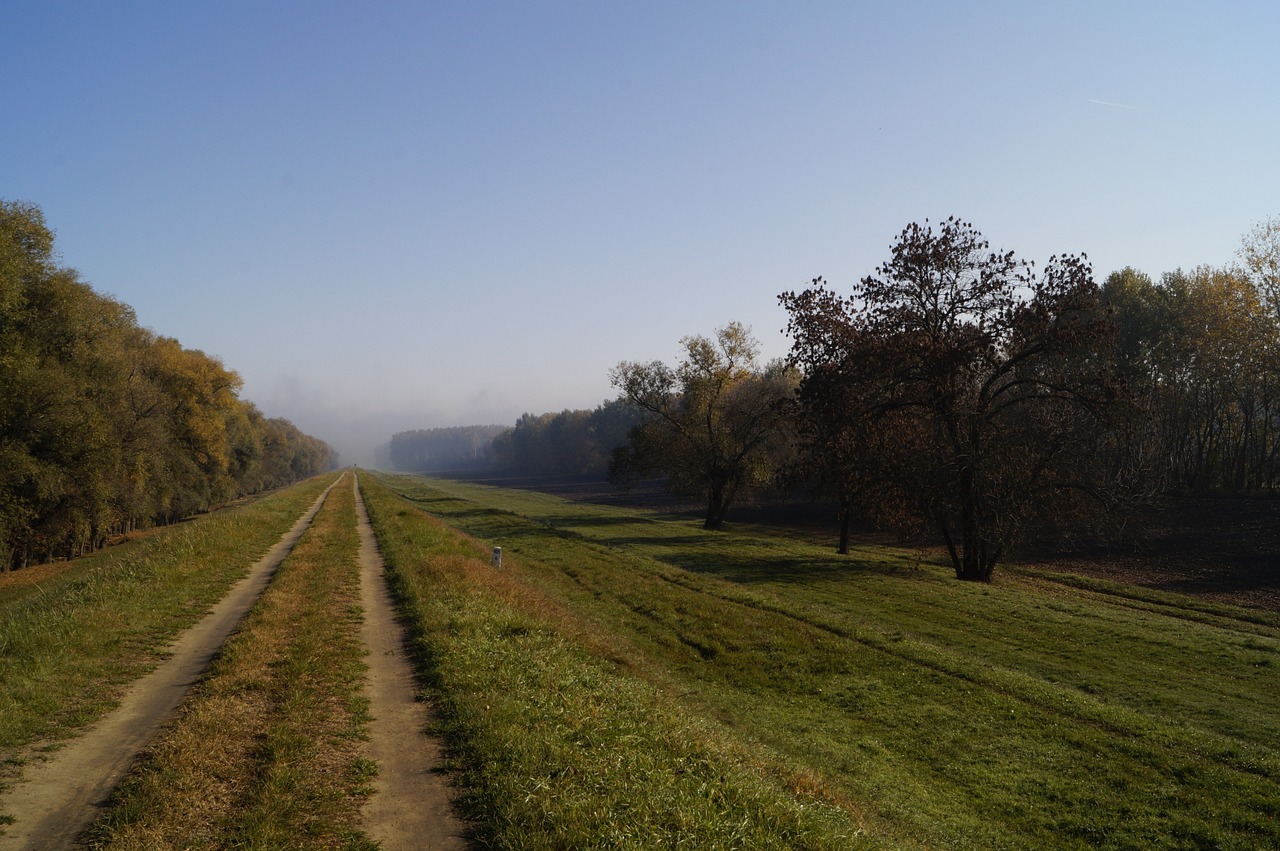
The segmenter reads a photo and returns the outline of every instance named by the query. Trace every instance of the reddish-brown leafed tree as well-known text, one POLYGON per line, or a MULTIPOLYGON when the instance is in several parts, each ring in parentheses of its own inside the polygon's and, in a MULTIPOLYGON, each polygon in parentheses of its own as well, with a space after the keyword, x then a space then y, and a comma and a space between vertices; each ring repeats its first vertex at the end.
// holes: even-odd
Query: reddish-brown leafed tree
POLYGON ((1010 253, 993 252, 974 226, 952 217, 936 226, 911 224, 899 235, 890 259, 842 298, 817 278, 806 291, 781 295, 793 340, 792 358, 805 374, 799 393, 800 426, 814 469, 823 469, 840 490, 843 516, 855 508, 886 525, 935 529, 945 542, 958 578, 987 582, 1004 553, 1036 520, 1107 503, 1107 484, 1099 446, 1107 437, 1107 418, 1119 399, 1113 366, 1113 325, 1098 302, 1098 288, 1084 256, 1053 257, 1042 274, 1010 253))

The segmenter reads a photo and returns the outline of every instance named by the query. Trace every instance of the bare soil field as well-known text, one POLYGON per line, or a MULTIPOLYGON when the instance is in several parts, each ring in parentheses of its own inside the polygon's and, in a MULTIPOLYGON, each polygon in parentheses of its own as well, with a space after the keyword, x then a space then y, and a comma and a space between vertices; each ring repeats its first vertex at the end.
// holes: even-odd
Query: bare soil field
MULTIPOLYGON (((1269 497, 1172 497, 1133 520, 1124 541, 1107 543, 1096 541, 1066 543, 1049 536, 1013 555, 1019 563, 1161 590, 1194 595, 1236 605, 1280 611, 1280 499, 1269 497)), ((645 481, 626 493, 606 482, 585 477, 493 476, 469 472, 450 476, 482 484, 541 491, 573 500, 653 509, 693 517, 700 516, 701 506, 677 499, 664 491, 658 481, 645 481)), ((836 541, 837 533, 835 506, 801 499, 774 498, 730 508, 728 524, 743 523, 788 527, 811 539, 836 541)), ((892 535, 865 528, 855 531, 855 539, 933 549, 933 542, 904 542, 892 535)))

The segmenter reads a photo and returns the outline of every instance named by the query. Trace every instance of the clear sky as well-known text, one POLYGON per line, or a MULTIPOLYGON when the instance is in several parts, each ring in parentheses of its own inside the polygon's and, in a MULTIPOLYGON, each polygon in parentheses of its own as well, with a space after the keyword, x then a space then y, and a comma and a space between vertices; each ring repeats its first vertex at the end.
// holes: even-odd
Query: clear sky
POLYGON ((788 349, 776 296, 821 274, 840 289, 873 270, 907 222, 957 215, 975 224, 993 244, 1041 264, 1053 253, 1088 253, 1099 279, 1128 264, 1151 274, 1231 261, 1246 229, 1280 208, 1280 2, 695 2, 369 2, 68 2, 9 0, 0 11, 0 197, 41 205, 67 265, 135 309, 141 324, 220 358, 245 379, 242 396, 337 446, 347 461, 365 461, 395 430, 514 421, 521 413, 592 407, 614 395, 606 374, 619 360, 675 359, 679 339, 737 320, 751 325, 769 357, 788 349))

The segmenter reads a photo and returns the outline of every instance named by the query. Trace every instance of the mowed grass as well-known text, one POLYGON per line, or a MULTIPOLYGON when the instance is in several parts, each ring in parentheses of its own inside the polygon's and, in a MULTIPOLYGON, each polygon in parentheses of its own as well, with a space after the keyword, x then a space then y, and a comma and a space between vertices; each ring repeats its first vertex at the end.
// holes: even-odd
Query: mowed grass
MULTIPOLYGON (((766 766, 792 790, 809 789, 887 847, 1008 848, 1280 848, 1280 619, 1276 615, 1061 575, 1007 568, 991 586, 961 583, 913 551, 867 547, 848 557, 761 528, 706 534, 694 522, 461 483, 389 476, 385 481, 405 496, 400 508, 382 502, 379 516, 387 538, 421 536, 414 505, 479 538, 481 544, 450 544, 477 560, 494 544, 505 548, 501 574, 474 567, 427 580, 449 588, 460 612, 494 595, 497 583, 511 601, 541 601, 540 627, 610 671, 601 701, 632 680, 691 727, 667 736, 720 742, 747 772, 766 766)), ((495 695, 485 686, 436 675, 444 705, 480 699, 537 704, 556 688, 539 678, 504 681, 495 695)), ((449 732, 463 751, 469 787, 485 789, 473 743, 485 724, 454 708, 449 732)), ((455 663, 450 628, 424 626, 428 663, 436 672, 455 663)), ((591 786, 605 796, 626 798, 634 780, 624 775, 591 786)), ((574 713, 594 734, 608 738, 613 720, 574 713)), ((526 719, 520 749, 535 749, 545 730, 526 719)), ((472 817, 507 821, 482 792, 472 817)), ((509 659, 514 674, 545 651, 528 646, 509 659)), ((437 559, 423 549, 405 551, 406 565, 437 559)), ((647 747, 642 738, 609 743, 624 752, 647 747)), ((813 847, 848 847, 844 840, 814 837, 813 847)), ((506 744, 495 738, 483 747, 501 755, 506 744)), ((541 774, 554 773, 558 753, 541 774)))
POLYGON ((0 750, 5 766, 1 779, 11 780, 19 766, 42 748, 48 748, 112 708, 128 684, 156 665, 173 636, 196 622, 281 537, 334 478, 330 474, 178 525, 155 530, 145 537, 65 564, 36 567, 41 579, 33 582, 22 571, 0 575, 0 750))
POLYGON ((843 806, 819 780, 773 757, 768 749, 744 742, 681 702, 679 695, 631 669, 632 653, 621 652, 611 637, 526 582, 520 572, 492 571, 485 547, 414 510, 367 475, 360 483, 395 590, 414 629, 416 651, 462 791, 461 814, 472 822, 478 847, 510 849, 700 848, 731 849, 788 849, 882 847, 863 834, 851 807, 843 806))
POLYGON ((335 485, 315 521, 277 571, 274 580, 183 705, 177 720, 149 749, 114 796, 108 810, 91 831, 94 847, 114 849, 221 848, 375 848, 361 830, 359 810, 375 767, 360 755, 367 719, 367 701, 362 692, 364 669, 360 625, 358 545, 352 484, 349 477, 335 485))

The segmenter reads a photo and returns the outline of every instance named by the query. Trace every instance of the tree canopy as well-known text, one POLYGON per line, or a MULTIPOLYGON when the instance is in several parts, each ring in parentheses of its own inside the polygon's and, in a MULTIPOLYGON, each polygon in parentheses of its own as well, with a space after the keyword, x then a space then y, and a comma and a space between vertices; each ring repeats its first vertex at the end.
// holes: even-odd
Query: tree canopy
POLYGON ((757 361, 759 346, 746 327, 734 321, 716 331, 713 339, 701 335, 682 338, 683 357, 674 367, 657 360, 649 363, 620 362, 609 374, 621 397, 649 415, 631 431, 629 442, 615 454, 614 474, 617 480, 636 473, 659 472, 666 474, 669 488, 678 493, 706 498, 705 529, 721 529, 727 509, 736 499, 770 480, 787 445, 785 406, 794 389, 794 375, 779 363, 761 369, 757 361))
POLYGON ((1103 296, 1118 324, 1120 367, 1148 426, 1146 433, 1136 436, 1130 451, 1143 454, 1148 476, 1163 489, 1201 493, 1243 493, 1272 491, 1280 480, 1280 331, 1263 281, 1245 269, 1202 266, 1190 272, 1177 271, 1163 275, 1159 282, 1129 267, 1110 275, 1103 288, 1103 296))
POLYGON ((610 400, 592 410, 578 409, 538 415, 527 413, 520 417, 513 428, 494 438, 492 449, 492 463, 495 468, 503 471, 539 475, 561 475, 606 477, 614 451, 626 442, 630 431, 641 419, 641 412, 625 400, 610 400))
POLYGON ((237 398, 241 379, 216 359, 139 327, 130 308, 82 283, 77 272, 55 262, 54 239, 38 206, 0 200, 0 570, 97 548, 111 535, 205 510, 238 495, 285 484, 328 468, 335 459, 329 447, 283 420, 266 420, 251 404, 237 398))
POLYGON ((1268 308, 1273 322, 1280 326, 1280 216, 1274 216, 1257 223, 1244 235, 1238 254, 1251 284, 1268 308))
POLYGON ((793 360, 805 373, 798 394, 806 447, 818 465, 834 468, 844 502, 887 524, 934 529, 945 543, 958 578, 987 581, 1006 550, 1034 520, 1085 503, 1106 504, 1106 480, 1092 462, 1118 395, 1111 353, 1112 324, 1100 304, 1091 268, 1082 256, 1053 257, 1042 274, 1010 252, 995 252, 972 225, 953 218, 936 225, 911 223, 899 236, 888 260, 841 298, 817 278, 807 290, 779 297, 790 315, 793 360))

